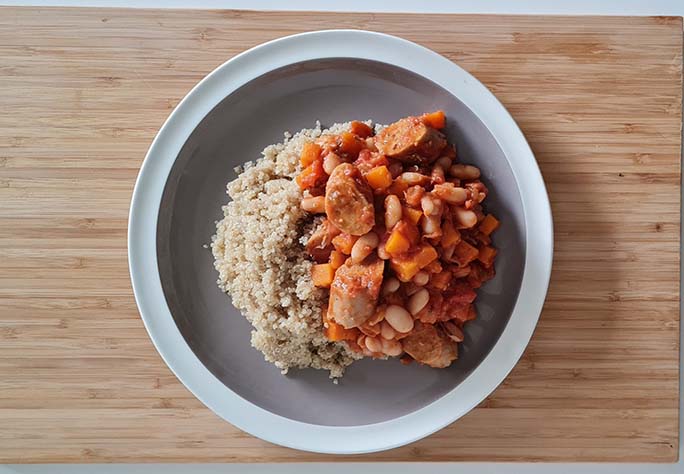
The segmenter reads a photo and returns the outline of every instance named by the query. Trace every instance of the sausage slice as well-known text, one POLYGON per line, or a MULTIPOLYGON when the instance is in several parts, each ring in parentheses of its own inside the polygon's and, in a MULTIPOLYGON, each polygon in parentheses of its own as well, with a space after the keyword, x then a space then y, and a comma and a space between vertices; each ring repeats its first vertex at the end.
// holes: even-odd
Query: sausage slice
POLYGON ((325 208, 328 218, 337 228, 351 235, 360 236, 369 232, 375 224, 375 219, 372 190, 358 170, 352 165, 348 163, 342 163, 336 167, 330 176, 326 185, 325 208))
POLYGON ((327 317, 333 320, 347 329, 360 326, 368 320, 374 314, 383 278, 384 261, 376 258, 369 258, 362 263, 354 264, 349 258, 344 265, 337 269, 330 290, 330 297, 327 317))
POLYGON ((407 117, 389 125, 376 135, 375 145, 379 151, 388 157, 415 164, 427 164, 437 159, 447 143, 446 139, 442 133, 435 129, 426 125, 418 117, 407 117))

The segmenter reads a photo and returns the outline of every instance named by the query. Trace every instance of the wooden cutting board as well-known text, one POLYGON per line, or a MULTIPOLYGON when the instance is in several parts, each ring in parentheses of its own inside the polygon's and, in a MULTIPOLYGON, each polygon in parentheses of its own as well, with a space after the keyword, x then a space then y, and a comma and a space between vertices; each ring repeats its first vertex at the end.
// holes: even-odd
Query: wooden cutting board
POLYGON ((0 462, 281 461, 339 460, 442 461, 675 461, 678 457, 678 377, 682 18, 641 18, 305 13, 99 9, 0 8, 0 400, 0 462), (228 58, 264 41, 296 32, 328 28, 364 28, 399 35, 438 51, 472 73, 497 95, 520 125, 535 152, 547 184, 554 213, 556 250, 552 281, 540 323, 524 357, 503 384, 474 411, 439 433, 406 447, 374 455, 343 457, 309 454, 274 446, 242 433, 210 412, 177 381, 157 354, 142 325, 132 295, 126 260, 127 212, 136 174, 152 138, 171 110, 197 81, 228 58))

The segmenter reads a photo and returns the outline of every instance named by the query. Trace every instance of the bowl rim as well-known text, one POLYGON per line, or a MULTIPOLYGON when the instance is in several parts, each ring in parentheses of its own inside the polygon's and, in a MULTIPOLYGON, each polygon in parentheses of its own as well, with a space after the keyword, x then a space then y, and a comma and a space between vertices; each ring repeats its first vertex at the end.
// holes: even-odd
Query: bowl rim
POLYGON ((549 284, 553 253, 553 227, 550 203, 542 176, 530 147, 511 115, 484 85, 452 61, 429 49, 399 37, 363 30, 322 30, 288 36, 264 43, 235 56, 218 67, 198 83, 183 99, 168 117, 151 144, 138 175, 132 197, 128 224, 128 262, 134 296, 145 327, 153 343, 167 365, 181 382, 203 403, 222 418, 242 430, 267 441, 294 449, 331 454, 354 454, 380 451, 404 445, 429 435, 455 421, 480 403, 503 381, 522 355, 536 327, 549 284), (166 302, 158 269, 156 242, 157 221, 162 196, 170 171, 186 140, 205 116, 228 95, 251 80, 278 68, 305 61, 332 58, 366 59, 386 63, 409 70, 434 82, 461 100, 487 127, 503 151, 519 187, 525 223, 526 251, 523 276, 518 297, 509 321, 499 339, 484 360, 458 385, 442 397, 415 411, 391 420, 360 426, 326 426, 300 422, 270 412, 239 396, 212 374, 200 361, 188 345, 176 325, 166 302))

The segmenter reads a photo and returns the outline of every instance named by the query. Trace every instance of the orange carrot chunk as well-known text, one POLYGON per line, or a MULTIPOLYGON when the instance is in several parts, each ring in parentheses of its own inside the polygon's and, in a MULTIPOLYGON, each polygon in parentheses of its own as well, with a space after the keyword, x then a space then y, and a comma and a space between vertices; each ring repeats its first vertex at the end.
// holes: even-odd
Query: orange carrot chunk
POLYGON ((323 288, 329 288, 334 278, 335 270, 329 262, 324 264, 317 264, 312 266, 311 273, 312 279, 315 286, 323 288))
POLYGON ((320 146, 316 143, 312 142, 308 142, 303 145, 302 151, 300 157, 300 162, 303 167, 306 167, 310 165, 319 158, 322 150, 320 146))
POLYGON ((488 246, 483 246, 479 251, 477 259, 482 262, 485 267, 491 267, 494 261, 495 257, 498 251, 492 247, 488 246))
POLYGON ((445 113, 441 110, 439 110, 434 112, 425 114, 421 116, 421 118, 424 124, 436 129, 441 129, 445 127, 446 123, 445 113))
POLYGON ((340 252, 345 255, 351 255, 351 250, 358 237, 345 233, 341 233, 332 239, 332 243, 336 250, 340 252))
POLYGON ((372 135, 373 131, 371 127, 363 122, 357 121, 352 121, 351 123, 350 132, 362 138, 366 138, 372 135))
POLYGON ((333 250, 330 255, 330 257, 329 261, 334 270, 340 267, 344 264, 346 260, 346 256, 341 252, 337 250, 333 250))
POLYGON ((457 243, 461 240, 460 232, 456 229, 454 227, 451 221, 445 221, 442 226, 443 235, 440 242, 443 248, 449 247, 457 243))
POLYGON ((394 229, 391 233, 385 245, 385 251, 391 255, 398 255, 403 253, 409 250, 411 242, 399 229, 398 230, 396 225, 394 229))
POLYGON ((498 220, 492 215, 488 214, 483 219, 479 226, 479 231, 486 235, 490 235, 492 232, 498 228, 500 224, 498 220))
POLYGON ((360 334, 359 330, 355 328, 347 329, 342 326, 331 319, 324 312, 323 316, 324 326, 324 333, 327 339, 334 342, 346 340, 349 341, 356 341, 356 340, 360 334))
POLYGON ((318 185, 323 185, 327 176, 322 166, 322 159, 316 159, 308 166, 296 177, 296 181, 301 190, 313 188, 318 185))
POLYGON ((387 189, 392 183, 392 177, 387 167, 383 165, 374 168, 368 172, 365 176, 366 180, 371 187, 375 190, 379 191, 387 189))

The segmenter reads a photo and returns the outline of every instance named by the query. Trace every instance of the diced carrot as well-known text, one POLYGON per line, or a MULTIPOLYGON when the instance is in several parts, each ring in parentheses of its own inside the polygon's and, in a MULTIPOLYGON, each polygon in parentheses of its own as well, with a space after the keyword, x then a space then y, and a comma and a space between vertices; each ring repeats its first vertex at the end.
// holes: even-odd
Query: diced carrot
POLYGON ((443 270, 443 271, 432 276, 429 283, 430 286, 440 290, 445 290, 452 278, 451 272, 447 270, 443 270))
POLYGON ((479 254, 479 250, 465 241, 461 240, 456 246, 452 257, 461 267, 465 266, 469 263, 477 258, 479 254))
POLYGON ((357 121, 352 121, 351 123, 350 132, 362 138, 366 138, 372 135, 373 131, 371 127, 363 122, 357 121))
POLYGON ((296 181, 301 190, 312 188, 316 186, 324 184, 327 175, 323 169, 321 159, 316 159, 308 166, 296 177, 296 181))
POLYGON ((420 210, 407 207, 403 207, 403 214, 404 218, 416 226, 424 213, 420 210))
POLYGON ((389 187, 388 192, 391 194, 395 194, 401 198, 404 194, 405 191, 409 188, 409 184, 404 180, 399 177, 393 181, 392 185, 389 187))
POLYGON ((436 274, 442 272, 443 268, 439 260, 434 260, 434 261, 427 265, 424 269, 428 272, 434 274, 436 274))
POLYGON ((407 236, 398 229, 399 224, 397 224, 391 233, 385 245, 385 251, 391 255, 398 255, 408 251, 410 247, 411 243, 407 236))
POLYGON ((427 125, 433 128, 437 129, 441 129, 445 127, 446 123, 445 113, 441 110, 439 110, 434 112, 425 114, 421 116, 421 120, 427 125))
POLYGON ((446 219, 442 226, 443 235, 440 242, 443 248, 449 247, 457 243, 461 240, 461 236, 459 230, 455 229, 452 222, 446 219))
POLYGON ((390 265, 399 279, 404 282, 410 281, 420 270, 420 268, 416 260, 410 258, 403 254, 402 256, 390 258, 390 265))
POLYGON ((495 248, 489 246, 485 246, 479 249, 479 253, 477 259, 482 262, 485 267, 489 267, 493 264, 497 251, 495 248))
POLYGON ((330 255, 330 257, 329 261, 332 268, 336 270, 336 269, 340 267, 344 264, 346 260, 346 256, 341 252, 337 250, 333 250, 330 255))
POLYGON ((332 243, 336 250, 346 255, 351 255, 351 250, 358 237, 345 233, 341 233, 332 239, 332 243))
POLYGON ((347 155, 354 158, 358 155, 361 150, 365 148, 366 144, 365 141, 354 134, 350 132, 342 132, 338 137, 338 151, 347 155))
POLYGON ((500 223, 492 214, 487 214, 479 225, 479 231, 486 235, 490 235, 493 231, 497 229, 500 223))
POLYGON ((365 175, 365 177, 369 185, 375 190, 383 190, 389 187, 392 183, 392 178, 387 166, 383 166, 379 166, 372 169, 365 175))
POLYGON ((360 334, 357 328, 346 329, 341 325, 329 319, 325 322, 325 330, 324 332, 327 339, 331 341, 341 341, 346 340, 355 341, 360 334))
POLYGON ((421 269, 425 268, 428 265, 438 258, 438 254, 434 247, 427 243, 423 243, 420 247, 418 251, 413 258, 415 259, 421 269))
POLYGON ((300 157, 300 162, 303 167, 307 167, 320 157, 322 149, 317 143, 312 142, 308 142, 303 145, 302 151, 300 157))
POLYGON ((311 273, 312 279, 315 286, 323 288, 329 288, 334 278, 335 270, 329 262, 324 264, 316 264, 312 266, 311 273))

